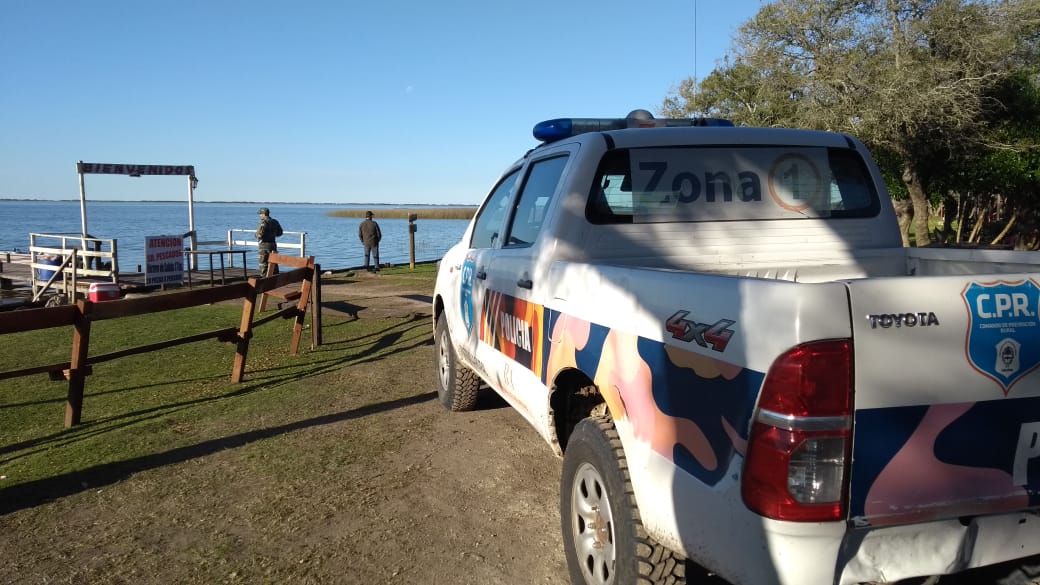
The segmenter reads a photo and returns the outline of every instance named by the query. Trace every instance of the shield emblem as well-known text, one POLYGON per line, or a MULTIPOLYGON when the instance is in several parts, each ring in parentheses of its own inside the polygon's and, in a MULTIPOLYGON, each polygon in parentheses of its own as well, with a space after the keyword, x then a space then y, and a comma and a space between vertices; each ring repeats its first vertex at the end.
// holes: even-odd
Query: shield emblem
POLYGON ((474 320, 473 291, 473 284, 476 266, 474 261, 471 257, 467 257, 463 265, 460 280, 460 310, 463 323, 468 333, 472 331, 474 320))
POLYGON ((1009 393, 1013 385, 1040 365, 1040 288, 1035 281, 1029 279, 1015 282, 999 281, 988 283, 971 282, 962 293, 969 319, 965 345, 966 357, 974 369, 997 383, 1005 395, 1009 393))

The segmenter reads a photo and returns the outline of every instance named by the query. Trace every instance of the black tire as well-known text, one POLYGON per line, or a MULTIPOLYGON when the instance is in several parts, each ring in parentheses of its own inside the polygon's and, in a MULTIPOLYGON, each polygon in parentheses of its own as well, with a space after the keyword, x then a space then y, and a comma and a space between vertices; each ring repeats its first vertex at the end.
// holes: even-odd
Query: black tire
POLYGON ((606 418, 586 418, 579 422, 570 436, 564 458, 561 482, 561 520, 564 544, 571 581, 576 585, 680 585, 685 583, 685 563, 680 556, 652 540, 643 527, 635 501, 627 464, 619 437, 611 421, 606 418))
POLYGON ((445 317, 442 313, 438 318, 435 330, 435 346, 434 359, 435 363, 438 398, 444 407, 451 411, 465 411, 472 410, 475 406, 481 381, 475 372, 459 363, 455 354, 445 317))

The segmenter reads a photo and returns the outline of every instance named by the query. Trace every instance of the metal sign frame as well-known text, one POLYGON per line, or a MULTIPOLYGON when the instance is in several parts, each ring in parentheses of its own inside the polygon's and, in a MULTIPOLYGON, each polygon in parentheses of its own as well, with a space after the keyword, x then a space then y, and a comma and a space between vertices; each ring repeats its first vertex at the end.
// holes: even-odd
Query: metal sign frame
POLYGON ((90 163, 77 161, 77 170, 79 178, 81 221, 81 236, 88 237, 84 174, 119 174, 134 177, 140 177, 144 175, 157 176, 188 176, 188 198, 190 250, 195 251, 197 246, 197 237, 195 225, 194 204, 193 194, 198 182, 195 172, 194 165, 154 165, 132 164, 90 163))

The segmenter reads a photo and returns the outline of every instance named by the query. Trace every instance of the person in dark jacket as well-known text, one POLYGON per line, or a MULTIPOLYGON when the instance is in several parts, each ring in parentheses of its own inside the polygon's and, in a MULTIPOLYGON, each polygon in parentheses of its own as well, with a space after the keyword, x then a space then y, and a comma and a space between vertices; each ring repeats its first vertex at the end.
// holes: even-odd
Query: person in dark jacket
POLYGON ((373 212, 367 211, 365 220, 359 225, 358 232, 358 236, 364 247, 364 269, 371 270, 369 264, 370 254, 374 256, 375 270, 378 270, 380 265, 379 256, 379 244, 381 240, 381 231, 378 223, 373 220, 373 212))
POLYGON ((283 234, 282 228, 277 220, 270 217, 270 212, 268 208, 263 207, 258 210, 260 218, 260 222, 256 232, 256 236, 258 243, 258 254, 259 276, 266 276, 268 271, 268 258, 272 252, 277 252, 276 238, 283 234))

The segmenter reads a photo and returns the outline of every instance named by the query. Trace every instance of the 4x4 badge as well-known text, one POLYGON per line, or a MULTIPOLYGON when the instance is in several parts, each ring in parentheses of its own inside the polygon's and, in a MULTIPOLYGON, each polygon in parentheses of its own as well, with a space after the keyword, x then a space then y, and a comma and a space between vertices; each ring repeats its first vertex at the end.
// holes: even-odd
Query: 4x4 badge
POLYGON ((666 329, 671 333, 673 338, 688 342, 693 342, 702 347, 706 347, 719 352, 723 352, 735 332, 728 328, 734 324, 735 320, 721 319, 713 324, 699 323, 685 318, 690 311, 679 310, 666 321, 666 329))

